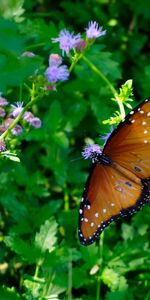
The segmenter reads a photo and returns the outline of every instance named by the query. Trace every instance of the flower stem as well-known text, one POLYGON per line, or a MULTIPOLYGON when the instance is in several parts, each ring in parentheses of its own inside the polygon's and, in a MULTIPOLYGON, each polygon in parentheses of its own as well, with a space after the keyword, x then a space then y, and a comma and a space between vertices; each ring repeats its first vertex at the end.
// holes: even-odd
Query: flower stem
POLYGON ((121 119, 124 119, 125 117, 125 112, 124 107, 122 102, 119 98, 119 96, 116 89, 114 87, 108 79, 102 72, 102 71, 95 66, 87 57, 83 56, 82 57, 82 58, 88 65, 92 70, 93 71, 106 83, 113 95, 115 99, 118 104, 120 111, 121 119))
MULTIPOLYGON (((103 262, 103 253, 104 237, 104 233, 103 231, 100 237, 100 240, 98 248, 99 252, 100 262, 101 266, 100 264, 100 272, 98 272, 101 273, 103 262)), ((96 300, 100 300, 100 296, 101 284, 101 279, 100 274, 99 275, 97 281, 97 285, 96 296, 96 300)))
POLYGON ((120 111, 121 119, 123 120, 125 117, 125 111, 123 103, 116 94, 116 97, 115 98, 118 104, 120 111))
POLYGON ((102 72, 102 71, 95 66, 87 57, 83 56, 82 58, 89 66, 97 75, 103 79, 113 94, 114 96, 114 98, 117 93, 116 89, 115 89, 111 83, 107 78, 102 72))
POLYGON ((69 210, 69 198, 67 190, 67 188, 64 188, 64 210, 67 211, 69 210))
POLYGON ((74 67, 81 58, 82 56, 82 54, 78 54, 76 53, 73 59, 72 58, 72 62, 71 65, 69 69, 69 73, 71 73, 71 71, 72 71, 74 67))
POLYGON ((69 249, 69 253, 68 268, 68 300, 71 300, 72 298, 72 249, 69 249))
POLYGON ((40 96, 36 96, 35 98, 35 94, 34 90, 35 89, 31 90, 31 98, 30 103, 29 101, 20 113, 15 119, 4 133, 0 136, 0 140, 6 139, 5 138, 16 125, 20 120, 21 118, 27 110, 29 107, 33 105, 33 103, 35 103, 39 97, 40 96))

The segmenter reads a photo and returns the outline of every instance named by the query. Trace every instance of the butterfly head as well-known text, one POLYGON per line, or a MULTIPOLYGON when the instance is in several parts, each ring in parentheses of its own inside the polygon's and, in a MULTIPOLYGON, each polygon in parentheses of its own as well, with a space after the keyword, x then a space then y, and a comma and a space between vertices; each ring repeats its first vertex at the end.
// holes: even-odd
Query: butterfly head
POLYGON ((93 163, 95 163, 99 161, 99 157, 102 155, 102 150, 99 145, 95 144, 91 144, 93 145, 87 145, 82 152, 82 155, 84 159, 91 159, 93 163))

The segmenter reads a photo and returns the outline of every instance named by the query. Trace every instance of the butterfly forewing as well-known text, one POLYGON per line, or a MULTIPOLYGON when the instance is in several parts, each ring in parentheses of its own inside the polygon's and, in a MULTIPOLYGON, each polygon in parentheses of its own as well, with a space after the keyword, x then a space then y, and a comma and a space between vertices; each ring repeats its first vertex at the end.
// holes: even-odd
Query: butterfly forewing
POLYGON ((128 114, 124 121, 119 124, 119 125, 114 131, 108 140, 105 146, 103 153, 109 156, 111 159, 132 172, 142 179, 150 177, 150 101, 148 98, 145 102, 138 106, 133 111, 128 114))

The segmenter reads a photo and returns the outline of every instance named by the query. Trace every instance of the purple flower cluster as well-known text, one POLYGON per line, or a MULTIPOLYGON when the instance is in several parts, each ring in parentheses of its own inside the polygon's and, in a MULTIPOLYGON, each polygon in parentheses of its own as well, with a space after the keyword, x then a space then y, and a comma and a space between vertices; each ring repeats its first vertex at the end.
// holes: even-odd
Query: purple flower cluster
POLYGON ((57 54, 51 54, 49 58, 49 67, 46 69, 45 74, 45 75, 47 78, 48 83, 52 84, 53 88, 54 90, 55 88, 55 83, 59 81, 64 81, 68 80, 69 76, 69 74, 68 67, 65 65, 61 65, 62 61, 62 57, 57 54))
MULTIPOLYGON (((104 32, 100 26, 99 26, 97 22, 93 21, 89 22, 88 26, 85 30, 86 34, 86 40, 82 38, 81 37, 80 33, 76 34, 65 29, 61 30, 58 37, 56 38, 52 38, 52 42, 54 43, 58 42, 59 46, 62 51, 62 55, 63 57, 66 52, 66 55, 69 55, 69 52, 73 49, 77 50, 75 51, 77 52, 81 52, 87 47, 88 43, 88 41, 93 40, 105 34, 106 33, 105 29, 104 32)), ((69 71, 67 66, 66 65, 62 65, 62 57, 57 54, 51 54, 49 57, 49 65, 45 72, 45 75, 47 79, 49 85, 45 87, 48 90, 56 90, 56 83, 61 81, 65 81, 68 80, 69 76, 69 71)))
POLYGON ((71 34, 68 30, 64 29, 65 30, 61 30, 58 38, 54 38, 53 37, 52 42, 56 43, 57 42, 61 43, 60 44, 60 48, 62 51, 62 55, 64 55, 65 51, 67 55, 71 49, 75 48, 77 43, 81 40, 81 38, 80 34, 74 35, 73 31, 71 34))
MULTIPOLYGON (((52 41, 53 43, 59 42, 59 46, 62 51, 62 52, 63 57, 66 52, 67 56, 71 49, 78 49, 80 46, 80 51, 84 49, 86 46, 86 42, 82 39, 80 34, 78 33, 76 36, 72 31, 71 33, 67 30, 65 29, 60 31, 58 38, 53 38, 52 41)), ((102 29, 96 21, 90 21, 87 28, 85 29, 87 40, 95 39, 106 34, 106 30, 103 31, 102 29)))
POLYGON ((96 144, 91 144, 93 145, 87 145, 84 149, 82 153, 83 158, 86 159, 93 159, 94 156, 98 156, 97 155, 102 153, 100 146, 96 144))
MULTIPOLYGON (((5 106, 9 104, 7 100, 4 98, 0 96, 0 116, 2 120, 2 124, 0 126, 0 135, 2 135, 10 126, 14 121, 17 116, 22 112, 24 108, 23 106, 23 102, 17 102, 13 104, 10 105, 10 109, 9 106, 6 110, 5 106)), ((22 126, 24 122, 28 123, 35 128, 40 128, 41 126, 41 120, 37 117, 32 114, 32 113, 27 111, 27 112, 24 113, 20 121, 21 123, 21 126, 20 124, 16 124, 11 130, 12 135, 16 136, 20 135, 23 131, 23 130, 22 126)), ((1 139, 0 142, 0 152, 5 151, 6 149, 6 145, 4 141, 4 140, 1 139)))
POLYGON ((100 28, 98 24, 96 21, 90 21, 87 28, 85 29, 87 38, 90 39, 95 39, 106 34, 106 30, 103 31, 101 26, 100 28))

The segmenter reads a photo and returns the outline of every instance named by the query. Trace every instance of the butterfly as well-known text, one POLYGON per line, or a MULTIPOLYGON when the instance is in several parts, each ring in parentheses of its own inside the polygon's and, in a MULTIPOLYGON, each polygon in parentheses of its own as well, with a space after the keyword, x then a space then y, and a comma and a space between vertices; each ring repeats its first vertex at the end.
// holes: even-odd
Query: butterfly
POLYGON ((92 244, 99 236, 102 232, 112 221, 116 221, 121 216, 128 216, 136 212, 145 204, 150 202, 150 99, 146 99, 143 103, 139 105, 125 117, 110 135, 104 146, 103 150, 100 149, 98 145, 94 145, 90 150, 87 148, 84 154, 86 159, 88 156, 88 151, 90 151, 90 157, 93 163, 91 171, 84 188, 83 195, 80 205, 79 214, 79 224, 78 233, 81 244, 86 245, 92 244))

